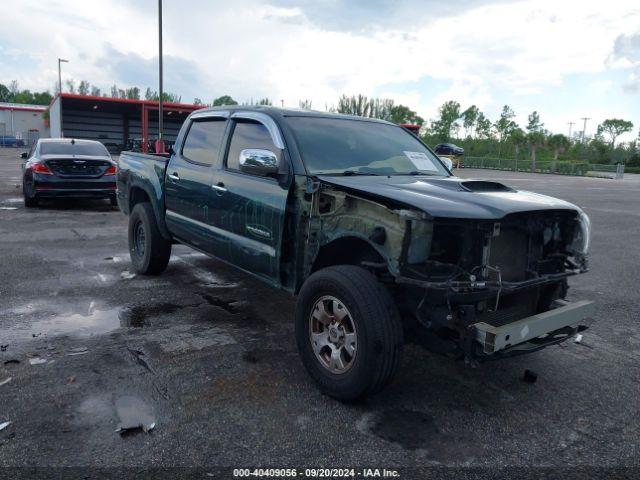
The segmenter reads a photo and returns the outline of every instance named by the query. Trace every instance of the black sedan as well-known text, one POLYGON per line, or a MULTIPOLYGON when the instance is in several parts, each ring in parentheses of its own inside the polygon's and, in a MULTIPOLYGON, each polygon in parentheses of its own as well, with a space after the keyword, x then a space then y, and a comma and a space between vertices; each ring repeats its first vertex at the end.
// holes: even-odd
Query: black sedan
POLYGON ((453 144, 449 143, 442 143, 435 146, 434 150, 436 154, 441 155, 451 155, 458 156, 464 154, 464 149, 453 144))
POLYGON ((24 203, 26 207, 36 207, 41 198, 81 197, 96 198, 109 198, 112 205, 116 205, 116 182, 117 164, 112 159, 105 146, 99 141, 67 139, 40 139, 28 153, 24 152, 21 156, 25 161, 22 166, 24 203))

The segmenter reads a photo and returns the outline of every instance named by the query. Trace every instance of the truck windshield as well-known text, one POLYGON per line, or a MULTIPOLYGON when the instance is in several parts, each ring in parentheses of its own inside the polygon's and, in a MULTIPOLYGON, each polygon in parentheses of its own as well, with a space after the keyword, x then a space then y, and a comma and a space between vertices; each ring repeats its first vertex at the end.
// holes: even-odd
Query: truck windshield
POLYGON ((308 173, 315 174, 342 175, 420 175, 449 176, 448 172, 436 156, 410 133, 397 126, 375 122, 344 119, 313 117, 289 117, 288 121, 296 138, 299 150, 308 173))
POLYGON ((105 146, 98 142, 77 142, 72 143, 70 142, 42 142, 40 148, 40 153, 43 155, 75 155, 98 156, 110 156, 105 146))

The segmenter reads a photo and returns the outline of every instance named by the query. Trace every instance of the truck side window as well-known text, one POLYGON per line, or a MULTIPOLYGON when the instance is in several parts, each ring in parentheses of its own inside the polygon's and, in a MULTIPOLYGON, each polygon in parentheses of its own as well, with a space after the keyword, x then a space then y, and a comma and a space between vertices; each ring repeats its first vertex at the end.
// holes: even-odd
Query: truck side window
POLYGON ((240 123, 236 123, 228 153, 226 166, 230 169, 235 170, 239 170, 239 158, 240 152, 244 149, 264 149, 269 150, 279 156, 281 152, 273 143, 270 133, 263 124, 255 122, 244 122, 240 123))
POLYGON ((224 135, 225 123, 225 119, 208 119, 202 120, 194 121, 191 126, 186 137, 182 151, 182 156, 191 161, 203 164, 210 165, 218 164, 219 150, 222 139, 224 135))

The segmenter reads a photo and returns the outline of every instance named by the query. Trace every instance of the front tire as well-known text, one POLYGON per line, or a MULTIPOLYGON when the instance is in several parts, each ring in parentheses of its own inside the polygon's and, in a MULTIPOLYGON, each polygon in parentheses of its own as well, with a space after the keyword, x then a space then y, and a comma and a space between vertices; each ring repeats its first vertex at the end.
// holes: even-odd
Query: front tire
POLYGON ((351 401, 379 392, 392 380, 400 364, 403 346, 403 332, 398 312, 390 294, 371 273, 360 267, 349 265, 340 265, 319 270, 307 279, 300 292, 297 303, 295 323, 297 344, 304 365, 311 376, 318 384, 322 392, 340 400, 351 401))
POLYGON ((138 273, 145 275, 157 275, 163 272, 166 268, 170 258, 171 252, 171 242, 166 240, 162 235, 158 228, 154 212, 150 203, 146 202, 136 204, 129 218, 128 239, 130 255, 134 270, 138 273))

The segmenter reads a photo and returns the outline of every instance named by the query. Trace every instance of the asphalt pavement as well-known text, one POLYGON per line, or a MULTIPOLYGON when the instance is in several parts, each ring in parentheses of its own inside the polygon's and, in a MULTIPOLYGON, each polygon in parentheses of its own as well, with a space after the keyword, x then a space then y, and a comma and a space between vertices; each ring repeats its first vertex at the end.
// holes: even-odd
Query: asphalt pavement
POLYGON ((348 406, 320 394, 299 361, 293 334, 294 298, 184 246, 177 246, 164 276, 140 277, 130 271, 127 243, 127 218, 105 201, 70 201, 47 203, 36 209, 26 209, 22 202, 18 150, 3 149, 0 156, 0 423, 12 422, 0 431, 0 467, 193 467, 214 470, 244 467, 331 467, 364 466, 381 468, 448 467, 640 467, 640 336, 638 332, 640 272, 640 179, 632 175, 616 180, 477 170, 459 170, 460 176, 496 179, 509 185, 566 199, 582 207, 593 220, 591 272, 571 280, 570 299, 591 299, 597 302, 595 322, 579 343, 567 342, 531 355, 470 367, 408 344, 398 377, 384 392, 361 403, 348 406), (117 432, 117 428, 126 428, 127 414, 150 431, 117 432), (526 368, 538 374, 535 384, 521 380, 526 368))

